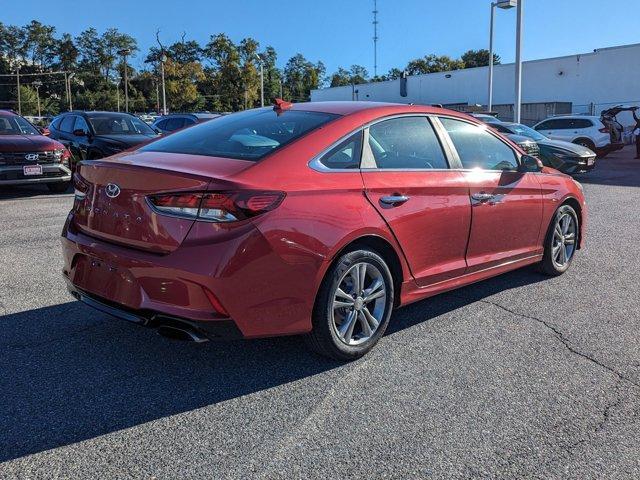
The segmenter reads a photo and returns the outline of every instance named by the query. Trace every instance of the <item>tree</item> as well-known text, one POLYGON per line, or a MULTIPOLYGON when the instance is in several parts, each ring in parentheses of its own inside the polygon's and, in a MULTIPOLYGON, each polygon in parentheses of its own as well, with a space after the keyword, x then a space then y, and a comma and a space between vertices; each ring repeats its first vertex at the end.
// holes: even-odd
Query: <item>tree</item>
POLYGON ((23 38, 24 44, 23 51, 30 57, 32 64, 45 68, 49 67, 53 61, 56 55, 56 41, 54 35, 55 31, 55 27, 43 24, 33 19, 29 24, 24 27, 23 32, 23 38))
POLYGON ((329 78, 330 87, 342 86, 366 83, 368 78, 368 73, 365 67, 358 65, 352 65, 349 71, 341 67, 329 78))
POLYGON ((216 110, 227 111, 236 111, 241 109, 244 104, 244 89, 242 83, 242 78, 240 64, 240 55, 237 48, 230 38, 224 34, 211 35, 208 45, 204 46, 203 53, 204 57, 210 61, 212 66, 207 73, 213 77, 211 96, 214 98, 213 104, 216 110))
POLYGON ((65 71, 71 71, 76 68, 79 55, 79 51, 74 42, 72 37, 66 32, 57 43, 57 54, 60 68, 65 71))
POLYGON ((284 69, 284 85, 287 98, 293 101, 308 101, 310 97, 310 90, 318 88, 321 84, 321 79, 325 76, 326 68, 322 62, 318 62, 314 64, 306 59, 302 54, 298 53, 293 57, 289 59, 284 69))
POLYGON ((432 54, 416 59, 409 62, 406 68, 409 75, 416 75, 433 73, 456 70, 464 68, 464 63, 460 60, 454 60, 447 56, 438 56, 432 54))
MULTIPOLYGON (((464 64, 464 68, 472 68, 485 66, 489 66, 489 60, 490 52, 484 48, 480 50, 470 50, 466 52, 462 55, 461 59, 464 64)), ((501 59, 500 56, 494 53, 493 56, 493 62, 495 66, 501 63, 501 59)))
MULTIPOLYGON (((34 116, 38 114, 38 100, 37 93, 35 89, 25 85, 20 86, 21 109, 23 115, 32 115, 34 116)), ((55 115, 59 113, 59 108, 56 100, 48 96, 44 96, 41 90, 40 95, 40 109, 42 114, 55 115)))

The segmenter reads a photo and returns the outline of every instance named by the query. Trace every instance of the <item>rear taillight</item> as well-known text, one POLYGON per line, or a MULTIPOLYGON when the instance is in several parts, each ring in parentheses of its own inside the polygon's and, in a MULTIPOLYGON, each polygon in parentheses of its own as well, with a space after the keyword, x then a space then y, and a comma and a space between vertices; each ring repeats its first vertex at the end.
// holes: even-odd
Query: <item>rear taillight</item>
POLYGON ((74 191, 74 195, 76 200, 83 200, 85 199, 89 189, 89 184, 76 172, 73 176, 74 191))
POLYGON ((285 196, 285 192, 240 191, 218 192, 181 193, 157 195, 148 197, 149 204, 159 213, 208 221, 215 222, 232 222, 239 221, 254 217, 274 209, 281 203, 285 196))
POLYGON ((604 133, 610 133, 610 127, 605 125, 603 125, 603 127, 599 129, 599 132, 604 133))

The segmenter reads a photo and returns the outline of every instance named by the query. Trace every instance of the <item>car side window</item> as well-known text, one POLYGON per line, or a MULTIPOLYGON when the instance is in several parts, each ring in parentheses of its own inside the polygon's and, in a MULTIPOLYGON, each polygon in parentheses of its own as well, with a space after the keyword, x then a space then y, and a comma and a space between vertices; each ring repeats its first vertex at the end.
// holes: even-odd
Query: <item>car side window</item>
POLYGON ((182 128, 184 124, 184 119, 182 118, 170 118, 172 119, 168 119, 166 124, 164 128, 167 130, 172 131, 182 128))
POLYGON ((448 164, 441 145, 428 118, 423 116, 393 118, 369 126, 369 147, 378 169, 448 169, 448 164))
POLYGON ((362 146, 362 140, 363 132, 359 131, 348 138, 325 154, 320 160, 321 164, 330 169, 358 169, 360 165, 362 146))
POLYGON ((506 134, 511 134, 512 132, 507 128, 499 124, 491 124, 490 127, 496 130, 501 133, 506 134))
POLYGON ((166 130, 166 127, 168 120, 165 119, 160 121, 156 124, 156 128, 163 130, 166 130))
POLYGON ((79 116, 78 115, 75 119, 75 123, 72 131, 81 130, 85 132, 89 132, 89 127, 87 123, 83 117, 79 116))
POLYGON ((73 130, 74 125, 76 116, 74 115, 65 116, 60 125, 60 130, 67 133, 71 133, 73 130))
POLYGON ((586 119, 574 119, 572 122, 571 128, 580 129, 589 128, 593 127, 593 124, 590 120, 586 119))
POLYGON ((458 153, 461 162, 464 169, 501 170, 515 170, 519 167, 515 151, 505 143, 487 131, 487 126, 482 126, 448 118, 439 118, 448 133, 458 153))
POLYGON ((185 126, 194 125, 196 122, 196 120, 189 118, 185 118, 184 121, 185 126))

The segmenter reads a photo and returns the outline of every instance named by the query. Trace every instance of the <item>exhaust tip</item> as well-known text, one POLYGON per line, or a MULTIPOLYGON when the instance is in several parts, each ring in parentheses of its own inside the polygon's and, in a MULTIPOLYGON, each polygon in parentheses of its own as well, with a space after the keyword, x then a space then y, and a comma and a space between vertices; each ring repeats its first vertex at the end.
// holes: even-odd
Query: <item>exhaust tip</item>
POLYGON ((193 329, 186 327, 185 328, 172 325, 160 325, 157 329, 158 334, 169 339, 199 343, 203 343, 209 340, 205 335, 193 329))

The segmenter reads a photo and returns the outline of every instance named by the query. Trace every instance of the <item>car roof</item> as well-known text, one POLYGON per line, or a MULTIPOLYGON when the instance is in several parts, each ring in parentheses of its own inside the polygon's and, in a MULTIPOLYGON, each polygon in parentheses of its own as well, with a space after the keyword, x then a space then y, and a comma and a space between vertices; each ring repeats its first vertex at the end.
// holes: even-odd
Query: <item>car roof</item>
POLYGON ((360 101, 328 101, 326 102, 310 102, 294 103, 288 109, 295 111, 302 111, 334 114, 343 116, 365 112, 372 115, 387 115, 397 113, 410 113, 412 112, 425 114, 445 114, 458 116, 462 118, 471 118, 470 116, 463 113, 429 105, 360 101))
POLYGON ((0 116, 4 116, 8 117, 15 116, 19 116, 17 113, 10 110, 4 110, 0 109, 0 116))

